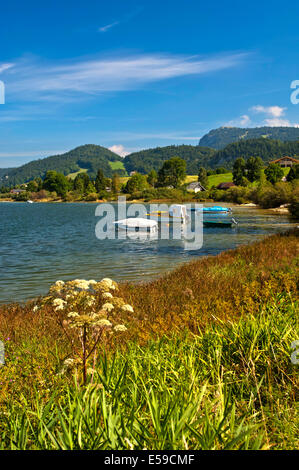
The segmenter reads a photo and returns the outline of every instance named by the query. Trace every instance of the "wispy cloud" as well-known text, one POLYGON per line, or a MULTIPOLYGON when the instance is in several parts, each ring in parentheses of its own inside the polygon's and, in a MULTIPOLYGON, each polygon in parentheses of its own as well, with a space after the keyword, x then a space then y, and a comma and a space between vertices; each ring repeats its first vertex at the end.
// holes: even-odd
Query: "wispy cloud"
POLYGON ((98 31, 103 33, 107 31, 120 23, 120 21, 115 21, 111 23, 106 25, 99 28, 98 31))
POLYGON ((37 61, 20 60, 11 70, 5 70, 4 74, 7 85, 7 92, 17 95, 20 100, 61 99, 66 100, 72 96, 77 99, 79 95, 89 95, 136 89, 145 84, 184 76, 199 75, 222 70, 238 66, 246 60, 248 54, 244 53, 233 54, 203 58, 196 56, 188 56, 149 54, 116 58, 108 58, 84 60, 78 60, 71 63, 65 63, 54 64, 37 61))
POLYGON ((1 64, 0 65, 0 73, 1 73, 13 67, 15 65, 12 63, 3 63, 1 64))
POLYGON ((128 21, 140 13, 143 9, 143 7, 141 6, 139 6, 125 15, 120 19, 116 21, 109 23, 103 26, 98 29, 98 32, 104 33, 111 29, 112 28, 120 24, 128 21))

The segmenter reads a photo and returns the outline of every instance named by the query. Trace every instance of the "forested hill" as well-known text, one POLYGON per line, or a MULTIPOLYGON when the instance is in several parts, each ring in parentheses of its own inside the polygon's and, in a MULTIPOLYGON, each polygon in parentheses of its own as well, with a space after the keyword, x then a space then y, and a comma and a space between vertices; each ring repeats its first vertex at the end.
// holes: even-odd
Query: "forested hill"
POLYGON ((211 168, 215 168, 221 166, 231 169, 236 158, 241 157, 247 159, 252 156, 259 156, 266 164, 271 161, 286 155, 293 157, 299 156, 299 140, 296 142, 282 142, 278 140, 260 138, 258 139, 245 140, 230 144, 223 149, 216 152, 210 161, 211 168))
POLYGON ((140 151, 131 154, 125 157, 124 162, 125 167, 128 173, 135 171, 145 174, 153 169, 158 170, 160 169, 164 161, 176 156, 178 156, 186 161, 187 165, 187 174, 197 174, 200 166, 209 167, 209 163, 215 152, 213 149, 203 147, 187 145, 174 146, 160 147, 140 151))
POLYGON ((299 140, 299 128, 291 127, 264 127, 248 128, 226 127, 222 127, 217 129, 212 130, 201 138, 199 142, 199 146, 205 146, 217 149, 221 149, 234 142, 251 139, 264 138, 285 141, 294 141, 299 140))
POLYGON ((84 145, 64 154, 33 161, 15 169, 0 170, 0 185, 11 186, 27 182, 37 177, 43 178, 48 170, 55 170, 66 175, 83 170, 87 171, 88 175, 94 179, 98 170, 102 169, 106 177, 111 177, 115 171, 121 176, 134 170, 147 175, 152 169, 159 170, 165 160, 177 156, 185 160, 187 165, 187 173, 191 175, 197 174, 201 166, 210 169, 221 167, 231 169, 236 158, 241 157, 246 159, 252 156, 259 156, 266 163, 286 155, 299 158, 299 142, 285 142, 263 138, 243 140, 227 145, 224 149, 217 150, 205 147, 186 145, 159 147, 133 153, 123 158, 103 147, 95 145, 84 145), (8 179, 4 176, 8 175, 8 179))
MULTIPOLYGON (((97 145, 88 144, 76 148, 64 154, 52 156, 43 159, 35 160, 14 169, 9 169, 8 173, 8 179, 2 178, 0 183, 6 185, 13 185, 25 183, 37 177, 43 178, 48 170, 54 170, 62 173, 66 175, 85 169, 91 178, 95 178, 97 170, 101 168, 107 177, 112 177, 113 170, 110 162, 120 162, 119 167, 121 168, 123 160, 122 158, 108 149, 97 145)), ((125 171, 121 169, 117 173, 122 173, 125 171)))

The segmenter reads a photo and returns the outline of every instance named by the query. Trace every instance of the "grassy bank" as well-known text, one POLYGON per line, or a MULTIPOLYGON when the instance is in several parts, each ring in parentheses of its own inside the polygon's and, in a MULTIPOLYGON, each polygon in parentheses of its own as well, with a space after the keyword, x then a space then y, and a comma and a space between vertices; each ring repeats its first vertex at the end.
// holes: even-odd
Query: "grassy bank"
POLYGON ((255 244, 189 263, 153 282, 144 284, 121 284, 119 295, 134 308, 134 313, 124 313, 121 320, 129 329, 123 334, 101 342, 86 385, 82 386, 80 371, 61 374, 61 363, 72 354, 72 349, 50 308, 46 305, 35 311, 40 302, 29 302, 26 306, 10 305, 0 307, 0 338, 6 345, 6 365, 0 369, 0 411, 2 415, 0 425, 2 448, 53 449, 131 449, 222 449, 257 448, 284 449, 298 447, 298 367, 291 362, 291 342, 299 339, 297 279, 299 247, 297 230, 284 235, 275 235, 255 244))

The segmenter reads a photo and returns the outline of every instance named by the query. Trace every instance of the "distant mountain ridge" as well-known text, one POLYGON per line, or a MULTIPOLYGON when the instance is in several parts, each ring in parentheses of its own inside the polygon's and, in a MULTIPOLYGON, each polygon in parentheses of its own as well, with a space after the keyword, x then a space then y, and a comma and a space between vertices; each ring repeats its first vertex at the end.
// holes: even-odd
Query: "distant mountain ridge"
POLYGON ((263 138, 268 139, 281 140, 282 142, 299 140, 299 128, 293 127, 263 127, 249 128, 227 127, 220 127, 212 130, 203 136, 200 140, 198 145, 203 146, 210 147, 218 150, 223 148, 232 143, 244 140, 263 138))
POLYGON ((224 167, 231 171, 235 159, 239 157, 246 159, 252 156, 260 156, 266 165, 271 161, 286 155, 298 158, 299 154, 299 140, 284 142, 277 140, 262 137, 255 139, 242 139, 236 142, 229 144, 223 149, 217 150, 207 147, 187 145, 176 145, 154 148, 132 153, 123 158, 106 148, 96 145, 89 144, 78 147, 64 154, 32 161, 18 168, 0 169, 0 186, 12 186, 25 183, 37 177, 44 178, 47 170, 54 170, 67 175, 84 170, 94 180, 98 169, 102 169, 106 177, 112 177, 113 173, 117 173, 121 176, 134 171, 144 174, 149 173, 152 169, 159 170, 165 161, 177 155, 186 161, 187 174, 192 175, 198 174, 199 168, 213 169, 219 167, 224 167))
MULTIPOLYGON (((83 169, 87 171, 88 175, 95 179, 97 170, 101 168, 107 177, 111 177, 113 173, 113 163, 120 162, 122 167, 123 158, 106 148, 98 145, 88 144, 78 147, 70 151, 60 155, 56 155, 32 161, 17 168, 6 169, 5 171, 0 170, 0 184, 9 185, 13 185, 25 183, 37 177, 44 178, 47 171, 54 170, 62 173, 66 175, 77 172, 83 169), (4 177, 8 174, 8 178, 4 177)), ((119 174, 125 173, 124 169, 121 168, 117 170, 119 174)))

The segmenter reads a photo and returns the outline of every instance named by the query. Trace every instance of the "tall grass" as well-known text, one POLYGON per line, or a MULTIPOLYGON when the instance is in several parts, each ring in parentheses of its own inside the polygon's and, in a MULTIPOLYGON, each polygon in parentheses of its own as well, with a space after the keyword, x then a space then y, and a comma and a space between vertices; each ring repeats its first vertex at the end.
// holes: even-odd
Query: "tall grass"
POLYGON ((30 401, 22 394, 17 402, 13 401, 2 411, 0 448, 5 449, 238 449, 293 448, 299 444, 296 428, 299 416, 299 410, 296 401, 298 390, 298 371, 290 360, 290 346, 298 331, 298 319, 294 314, 296 307, 289 296, 279 299, 284 303, 282 308, 270 306, 258 315, 234 322, 221 322, 193 335, 187 332, 148 343, 146 347, 141 347, 135 342, 129 344, 125 354, 119 351, 109 357, 103 355, 96 367, 95 382, 84 388, 67 381, 61 390, 52 394, 49 400, 43 402, 37 393, 30 401))

